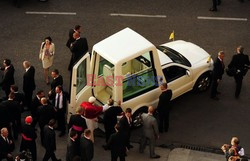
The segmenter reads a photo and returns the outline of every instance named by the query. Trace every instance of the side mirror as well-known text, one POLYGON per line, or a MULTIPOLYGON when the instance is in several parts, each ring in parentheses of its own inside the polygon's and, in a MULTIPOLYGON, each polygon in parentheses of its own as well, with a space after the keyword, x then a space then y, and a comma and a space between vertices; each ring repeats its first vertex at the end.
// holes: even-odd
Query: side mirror
POLYGON ((190 76, 190 71, 188 70, 186 70, 186 75, 190 76))

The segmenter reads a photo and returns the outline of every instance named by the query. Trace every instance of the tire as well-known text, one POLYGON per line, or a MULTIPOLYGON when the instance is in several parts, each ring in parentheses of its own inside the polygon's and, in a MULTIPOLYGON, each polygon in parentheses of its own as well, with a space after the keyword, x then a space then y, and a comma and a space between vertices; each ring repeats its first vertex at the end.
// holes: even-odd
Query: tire
POLYGON ((140 108, 133 114, 132 118, 133 122, 133 127, 134 129, 139 128, 142 126, 142 121, 140 115, 143 113, 147 113, 148 107, 145 106, 140 108))
POLYGON ((211 74, 207 72, 207 73, 202 74, 197 80, 193 89, 193 91, 199 93, 199 92, 203 92, 208 90, 211 84, 211 74))

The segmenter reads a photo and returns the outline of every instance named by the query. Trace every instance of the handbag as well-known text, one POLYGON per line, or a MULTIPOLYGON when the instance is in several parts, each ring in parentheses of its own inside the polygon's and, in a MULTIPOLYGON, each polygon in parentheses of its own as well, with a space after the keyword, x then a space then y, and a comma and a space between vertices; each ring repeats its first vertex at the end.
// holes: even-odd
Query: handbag
POLYGON ((236 75, 237 71, 238 70, 234 67, 230 67, 232 68, 226 68, 226 72, 229 77, 232 77, 236 75))

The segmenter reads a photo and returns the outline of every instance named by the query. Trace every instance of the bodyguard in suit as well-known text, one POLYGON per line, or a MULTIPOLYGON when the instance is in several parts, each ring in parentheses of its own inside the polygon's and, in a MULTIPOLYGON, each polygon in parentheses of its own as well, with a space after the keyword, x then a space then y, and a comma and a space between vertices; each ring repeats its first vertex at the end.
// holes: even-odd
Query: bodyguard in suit
POLYGON ((111 161, 117 161, 118 157, 120 158, 120 161, 125 161, 126 149, 126 140, 125 142, 126 137, 122 132, 121 134, 120 129, 119 124, 116 124, 115 127, 116 133, 113 133, 110 137, 108 141, 107 146, 111 151, 111 161))
POLYGON ((70 49, 72 53, 72 57, 71 60, 69 67, 70 71, 71 71, 74 65, 81 57, 85 55, 88 50, 88 45, 87 40, 86 38, 82 38, 80 37, 80 33, 76 32, 73 35, 73 36, 75 40, 71 45, 70 49))
POLYGON ((222 79, 222 75, 224 74, 224 70, 225 66, 223 61, 224 59, 224 55, 225 55, 224 51, 220 51, 218 54, 218 56, 214 63, 213 75, 212 76, 211 92, 210 97, 215 100, 219 100, 220 99, 216 96, 220 93, 217 90, 218 85, 219 83, 222 79))
POLYGON ((48 125, 45 126, 43 130, 44 132, 44 147, 46 151, 44 157, 43 156, 43 161, 48 161, 51 157, 52 161, 61 161, 61 159, 57 159, 55 155, 56 147, 56 135, 54 130, 55 120, 53 119, 49 121, 48 125))
POLYGON ((63 78, 60 74, 59 76, 59 70, 58 69, 54 69, 51 73, 51 77, 53 78, 51 85, 51 91, 54 92, 55 92, 55 88, 60 85, 61 86, 63 86, 63 78))
POLYGON ((5 92, 6 96, 6 100, 7 99, 10 92, 10 86, 14 84, 15 84, 14 78, 14 74, 15 70, 13 65, 11 64, 11 60, 7 59, 4 59, 3 63, 3 67, 0 68, 3 72, 4 71, 3 77, 1 83, 0 81, 0 86, 2 86, 2 88, 5 92))
POLYGON ((32 66, 31 65, 29 61, 24 61, 23 64, 23 66, 25 70, 25 72, 23 76, 23 89, 25 96, 25 103, 28 109, 29 110, 30 110, 30 106, 32 99, 33 92, 35 89, 36 88, 35 81, 34 76, 35 78, 35 68, 32 66))
POLYGON ((123 113, 121 106, 120 108, 121 103, 119 100, 118 105, 119 106, 114 106, 114 102, 113 99, 109 99, 108 102, 107 106, 109 106, 107 110, 104 113, 103 120, 105 132, 106 138, 106 143, 108 142, 110 135, 116 132, 115 127, 115 126, 117 123, 117 116, 122 115, 122 111, 123 113))
POLYGON ((8 133, 8 132, 7 128, 1 128, 0 143, 0 160, 5 159, 7 159, 7 161, 13 161, 13 157, 11 153, 13 152, 15 146, 13 141, 9 138, 8 133))
POLYGON ((67 146, 66 161, 73 161, 73 158, 77 156, 80 156, 80 147, 79 145, 76 141, 76 140, 78 136, 77 132, 73 130, 71 130, 69 134, 70 135, 67 146))
POLYGON ((68 96, 67 93, 65 93, 62 89, 62 85, 61 87, 60 85, 56 87, 55 90, 56 93, 54 99, 52 100, 52 104, 53 104, 56 110, 56 119, 58 123, 58 130, 62 132, 61 133, 60 132, 59 137, 63 136, 65 134, 66 128, 66 122, 65 118, 67 105, 68 96))
POLYGON ((149 142, 150 158, 160 158, 160 156, 156 154, 155 153, 155 145, 156 139, 160 138, 159 137, 159 133, 158 128, 157 121, 154 117, 153 115, 154 111, 154 108, 151 106, 148 107, 148 112, 147 114, 143 113, 141 116, 143 121, 143 133, 140 144, 140 150, 139 148, 140 153, 143 153, 147 143, 148 140, 149 142))
POLYGON ((87 129, 84 132, 84 134, 80 141, 80 151, 81 161, 91 161, 93 159, 94 155, 94 147, 93 143, 91 139, 91 130, 87 129))
POLYGON ((39 107, 42 106, 41 102, 41 98, 45 97, 44 91, 43 90, 39 90, 36 95, 33 99, 31 103, 31 115, 33 119, 32 124, 35 128, 36 125, 38 120, 37 115, 39 107))
POLYGON ((1 102, 0 105, 0 129, 6 127, 8 130, 9 132, 11 128, 10 129, 11 118, 9 114, 9 112, 7 106, 1 102))
POLYGON ((22 127, 22 134, 21 132, 22 139, 20 147, 20 152, 29 150, 31 152, 33 161, 36 161, 37 157, 36 144, 36 140, 37 136, 35 130, 35 129, 31 124, 33 120, 31 116, 27 116, 25 119, 25 123, 22 127))
POLYGON ((18 102, 21 108, 21 112, 25 111, 24 110, 23 108, 25 100, 25 97, 23 93, 19 92, 18 88, 19 87, 15 85, 11 85, 10 90, 10 91, 14 93, 15 97, 14 96, 14 100, 18 102))
POLYGON ((9 95, 9 96, 8 100, 2 102, 2 104, 6 106, 8 111, 8 116, 10 117, 12 132, 13 130, 14 139, 18 139, 18 133, 20 132, 21 122, 21 108, 18 102, 14 100, 15 94, 11 92, 9 95))
POLYGON ((44 144, 44 132, 43 130, 45 125, 47 125, 51 119, 55 119, 55 114, 56 112, 53 106, 48 104, 47 100, 44 96, 41 100, 41 102, 42 106, 39 107, 37 116, 40 129, 40 133, 41 139, 42 144, 44 144))
POLYGON ((168 90, 168 86, 167 83, 163 83, 160 87, 160 88, 162 91, 161 95, 159 96, 159 100, 157 108, 157 110, 159 117, 159 131, 162 132, 164 131, 167 132, 169 127, 169 117, 170 107, 170 103, 172 96, 172 90, 168 90))
POLYGON ((248 55, 243 54, 244 50, 245 49, 241 46, 239 46, 238 48, 237 46, 236 53, 237 51, 236 55, 233 56, 231 61, 229 65, 228 64, 228 68, 236 68, 236 75, 235 73, 234 78, 236 83, 235 98, 237 98, 239 97, 242 85, 242 82, 243 78, 247 72, 248 69, 250 64, 248 55))
POLYGON ((132 127, 132 110, 131 108, 127 108, 125 111, 125 115, 120 119, 119 124, 122 133, 125 134, 126 138, 126 147, 129 149, 134 147, 130 144, 131 129, 132 127))

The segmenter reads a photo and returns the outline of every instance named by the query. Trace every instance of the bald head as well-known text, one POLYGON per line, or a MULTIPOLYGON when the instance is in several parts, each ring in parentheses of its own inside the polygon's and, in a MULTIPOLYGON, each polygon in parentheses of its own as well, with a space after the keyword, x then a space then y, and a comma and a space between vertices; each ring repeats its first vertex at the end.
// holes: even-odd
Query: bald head
POLYGON ((23 67, 26 69, 30 67, 31 65, 32 64, 28 61, 24 61, 23 63, 23 67))
POLYGON ((46 105, 47 104, 47 100, 44 96, 42 99, 41 97, 41 103, 42 105, 46 105))
POLYGON ((154 107, 153 106, 149 106, 148 108, 148 112, 152 114, 153 114, 154 111, 154 107))

